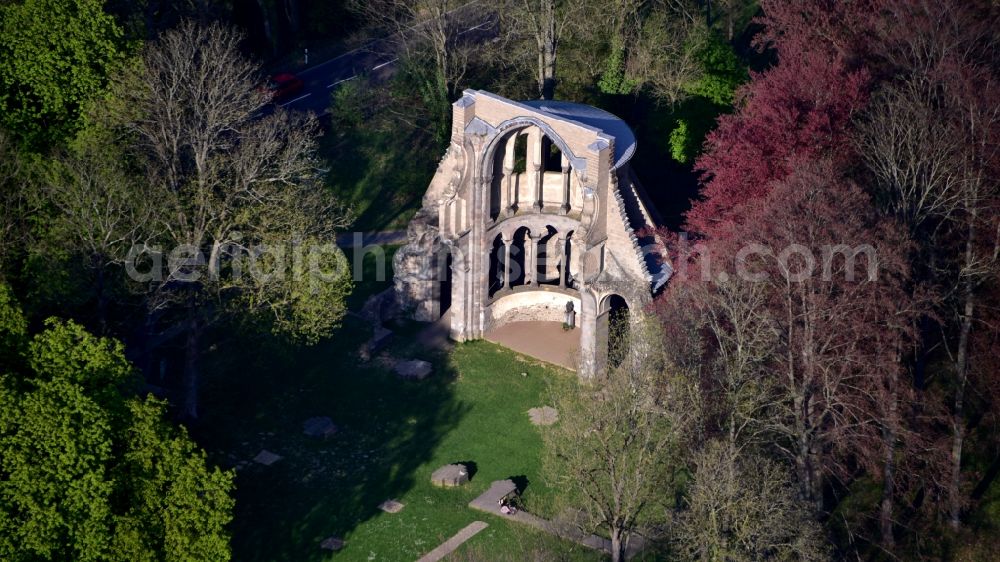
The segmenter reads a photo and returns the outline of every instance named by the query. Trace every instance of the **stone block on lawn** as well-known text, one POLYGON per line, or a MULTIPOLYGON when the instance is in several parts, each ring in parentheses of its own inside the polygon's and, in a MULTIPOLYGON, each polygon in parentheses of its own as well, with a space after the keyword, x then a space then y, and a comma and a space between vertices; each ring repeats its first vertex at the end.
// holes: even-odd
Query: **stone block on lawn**
POLYGON ((304 434, 311 437, 324 438, 334 435, 338 430, 337 426, 332 421, 330 417, 313 417, 306 420, 303 424, 304 434))
POLYGON ((394 367, 397 374, 404 379, 415 380, 423 380, 432 373, 432 366, 429 362, 421 360, 398 361, 394 367))
POLYGON ((331 536, 323 540, 320 545, 321 549, 336 552, 340 550, 344 547, 344 542, 341 538, 331 536))
POLYGON ((265 449, 262 449, 252 460, 257 463, 262 465, 269 466, 281 460, 284 458, 280 456, 265 449))
POLYGON ((398 501, 393 499, 389 499, 379 504, 378 508, 384 512, 393 514, 398 513, 406 506, 398 501))
POLYGON ((433 485, 444 487, 455 487, 460 486, 469 482, 469 472, 466 466, 462 464, 449 464, 441 467, 433 472, 431 476, 431 481, 433 485))
POLYGON ((558 412, 556 409, 549 406, 544 406, 544 407, 528 409, 528 413, 532 424, 539 426, 548 426, 554 424, 558 419, 558 412))

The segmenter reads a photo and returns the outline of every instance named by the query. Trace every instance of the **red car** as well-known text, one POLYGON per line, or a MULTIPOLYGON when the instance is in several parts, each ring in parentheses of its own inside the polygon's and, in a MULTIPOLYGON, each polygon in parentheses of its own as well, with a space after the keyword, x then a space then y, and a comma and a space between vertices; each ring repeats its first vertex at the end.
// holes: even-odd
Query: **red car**
POLYGON ((267 81, 267 89, 271 94, 271 100, 276 103, 288 100, 300 93, 304 88, 304 82, 292 73, 281 73, 273 76, 267 81))

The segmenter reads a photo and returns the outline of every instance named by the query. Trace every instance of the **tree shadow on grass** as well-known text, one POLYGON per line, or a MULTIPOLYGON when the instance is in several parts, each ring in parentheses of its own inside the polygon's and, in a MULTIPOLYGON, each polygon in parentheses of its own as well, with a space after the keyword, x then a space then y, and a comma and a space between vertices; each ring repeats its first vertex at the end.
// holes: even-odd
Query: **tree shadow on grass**
POLYGON ((511 476, 510 479, 514 484, 516 486, 517 492, 521 496, 523 494, 529 485, 530 481, 526 475, 511 476))
POLYGON ((478 471, 478 464, 474 461, 466 460, 464 461, 457 461, 453 464, 460 464, 465 466, 468 474, 469 480, 472 481, 478 471))
POLYGON ((351 228, 358 231, 379 231, 391 227, 406 229, 401 219, 419 208, 422 197, 434 173, 440 150, 421 131, 411 131, 407 134, 389 133, 375 131, 359 130, 345 134, 340 140, 328 139, 322 143, 322 151, 331 170, 327 182, 335 196, 359 212, 351 228))
POLYGON ((456 400, 449 384, 456 376, 441 358, 424 357, 435 361, 433 376, 421 382, 401 380, 377 363, 362 364, 355 353, 369 335, 366 325, 350 317, 331 339, 312 348, 289 348, 277 342, 234 343, 230 349, 220 349, 207 371, 204 393, 204 417, 194 434, 217 462, 230 465, 251 459, 262 448, 284 457, 271 467, 248 463, 238 472, 233 540, 235 560, 321 560, 330 555, 318 545, 327 536, 344 537, 363 523, 383 513, 377 508, 382 501, 401 497, 414 486, 416 469, 430 460, 442 437, 458 424, 468 409, 456 400), (318 440, 303 435, 302 421, 314 416, 329 416, 341 430, 329 439, 318 440))

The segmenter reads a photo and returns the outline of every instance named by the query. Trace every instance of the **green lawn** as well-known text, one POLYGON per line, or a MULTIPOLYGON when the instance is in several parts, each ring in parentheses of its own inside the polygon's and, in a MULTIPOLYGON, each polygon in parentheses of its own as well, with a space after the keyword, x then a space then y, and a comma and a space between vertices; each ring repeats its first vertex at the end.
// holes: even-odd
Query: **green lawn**
POLYGON ((472 521, 485 520, 490 526, 467 543, 466 556, 489 560, 523 560, 543 551, 544 559, 599 560, 598 554, 505 520, 471 510, 466 504, 499 478, 524 477, 528 482, 524 498, 534 508, 544 513, 554 494, 540 478, 542 440, 524 412, 544 402, 547 380, 571 375, 521 359, 515 354, 484 341, 459 345, 448 355, 430 355, 411 342, 418 325, 403 326, 391 351, 399 357, 421 357, 435 362, 434 376, 423 382, 403 382, 375 362, 363 364, 354 352, 369 335, 366 325, 350 317, 330 340, 312 348, 285 349, 278 345, 231 345, 218 349, 205 366, 202 421, 194 433, 216 462, 227 465, 251 459, 262 447, 285 457, 270 468, 252 464, 238 471, 233 543, 235 560, 415 560, 472 521), (429 476, 439 465, 460 461, 474 461, 476 470, 471 483, 460 489, 441 490, 430 485, 429 476), (302 435, 302 421, 318 414, 332 417, 342 431, 324 442, 302 435), (319 549, 320 540, 333 534, 345 538, 347 547, 333 556, 319 549), (407 504, 403 511, 392 516, 376 510, 377 503, 393 497, 407 504))

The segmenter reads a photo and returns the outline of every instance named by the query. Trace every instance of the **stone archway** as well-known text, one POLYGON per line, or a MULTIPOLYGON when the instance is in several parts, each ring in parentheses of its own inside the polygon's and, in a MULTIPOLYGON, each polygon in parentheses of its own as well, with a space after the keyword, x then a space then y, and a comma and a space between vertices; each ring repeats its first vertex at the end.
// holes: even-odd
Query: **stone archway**
POLYGON ((631 329, 631 322, 630 307, 627 300, 619 294, 612 293, 603 297, 599 303, 595 326, 595 359, 597 363, 597 372, 602 372, 608 368, 613 368, 621 364, 628 349, 631 329))
POLYGON ((572 211, 583 214, 582 201, 586 160, 575 155, 564 140, 549 125, 533 117, 520 117, 500 124, 495 135, 484 148, 480 163, 482 177, 488 179, 485 192, 490 220, 495 222, 523 211, 547 212, 568 214, 572 211), (546 173, 560 176, 558 189, 551 185, 546 189, 546 173))
POLYGON ((530 231, 528 227, 523 226, 515 230, 512 236, 512 240, 510 252, 510 264, 508 265, 510 273, 510 286, 512 287, 529 284, 530 280, 530 271, 526 264, 527 252, 528 245, 530 244, 530 231))
POLYGON ((505 254, 505 245, 502 234, 497 234, 492 243, 489 255, 488 288, 488 294, 489 298, 493 298, 495 294, 504 288, 506 283, 505 270, 507 256, 505 254))
POLYGON ((631 336, 631 318, 630 311, 627 301, 621 295, 613 294, 605 298, 603 307, 607 311, 602 315, 607 325, 608 334, 607 339, 607 355, 608 367, 614 368, 621 364, 626 356, 629 349, 631 336))
POLYGON ((545 285, 559 285, 559 260, 561 256, 561 252, 558 246, 560 233, 551 225, 547 225, 541 232, 539 237, 537 250, 539 255, 536 261, 537 270, 535 273, 537 276, 538 284, 545 285))

